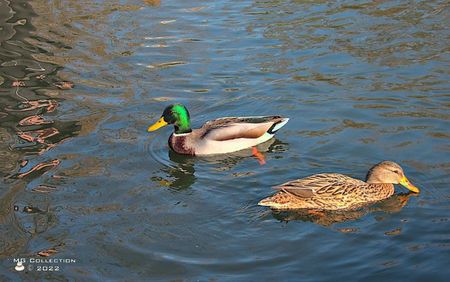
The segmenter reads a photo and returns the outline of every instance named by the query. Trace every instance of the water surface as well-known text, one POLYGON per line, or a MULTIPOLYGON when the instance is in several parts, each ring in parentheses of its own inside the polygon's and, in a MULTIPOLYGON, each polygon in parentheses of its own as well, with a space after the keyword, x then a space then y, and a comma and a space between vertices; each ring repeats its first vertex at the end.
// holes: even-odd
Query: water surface
POLYGON ((145 278, 155 280, 300 280, 304 281, 355 280, 386 280, 443 281, 450 275, 449 188, 450 173, 449 148, 449 4, 445 1, 250 1, 54 1, 0 1, 1 11, 0 121, 2 186, 1 191, 1 279, 139 280, 145 278), (278 213, 256 205, 259 200, 273 193, 270 186, 318 172, 337 172, 363 179, 370 166, 384 159, 400 163, 409 177, 423 192, 415 197, 398 186, 398 194, 384 202, 356 212, 320 217, 295 213, 278 213), (151 134, 145 131, 169 103, 183 103, 189 108, 194 126, 220 116, 278 114, 292 118, 275 139, 258 147, 265 153, 267 164, 260 166, 249 150, 225 156, 202 158, 184 157, 169 151, 166 141, 172 129, 165 128, 151 134), (76 263, 61 266, 60 272, 14 271, 13 257, 39 258, 38 252, 54 250, 50 258, 76 258, 76 263), (60 89, 63 81, 74 82, 74 89, 60 89))

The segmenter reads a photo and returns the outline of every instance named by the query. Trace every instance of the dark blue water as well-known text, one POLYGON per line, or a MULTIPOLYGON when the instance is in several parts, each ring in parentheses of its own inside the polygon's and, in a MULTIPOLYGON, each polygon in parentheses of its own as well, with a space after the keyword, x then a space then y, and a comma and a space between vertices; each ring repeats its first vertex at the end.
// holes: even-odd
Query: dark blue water
POLYGON ((450 165, 449 4, 445 1, 139 1, 1 1, 0 89, 1 185, 0 197, 1 259, 0 280, 187 280, 252 281, 256 280, 327 281, 353 280, 448 281, 450 258, 450 165), (409 179, 423 191, 417 197, 397 186, 397 194, 384 202, 361 210, 320 216, 274 212, 256 204, 273 193, 271 186, 319 172, 338 172, 362 179, 373 163, 390 159, 402 165, 409 179), (172 129, 165 128, 149 135, 146 130, 168 104, 177 102, 187 105, 195 128, 207 120, 224 116, 279 114, 291 118, 288 124, 277 134, 277 138, 259 147, 268 162, 261 166, 248 150, 220 157, 194 158, 171 153, 166 143, 172 129), (25 258, 26 271, 15 272, 16 258, 25 258), (35 259, 71 259, 75 262, 46 263, 35 259), (74 82, 74 88, 61 86, 64 81, 74 82))

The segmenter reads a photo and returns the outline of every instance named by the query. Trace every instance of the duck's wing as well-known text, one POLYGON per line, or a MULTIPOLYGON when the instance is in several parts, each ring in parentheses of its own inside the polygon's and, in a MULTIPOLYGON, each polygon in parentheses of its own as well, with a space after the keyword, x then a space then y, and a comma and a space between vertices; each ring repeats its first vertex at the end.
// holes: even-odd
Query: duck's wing
POLYGON ((262 116, 260 117, 229 117, 216 119, 205 123, 201 129, 202 133, 201 138, 217 141, 223 141, 241 138, 257 139, 266 133, 273 135, 277 131, 286 124, 289 119, 278 116, 262 116))
POLYGON ((330 173, 326 174, 317 174, 308 177, 287 182, 283 184, 273 187, 274 189, 284 191, 302 198, 321 197, 327 197, 339 195, 345 195, 351 193, 356 190, 368 185, 364 182, 341 174, 330 173))

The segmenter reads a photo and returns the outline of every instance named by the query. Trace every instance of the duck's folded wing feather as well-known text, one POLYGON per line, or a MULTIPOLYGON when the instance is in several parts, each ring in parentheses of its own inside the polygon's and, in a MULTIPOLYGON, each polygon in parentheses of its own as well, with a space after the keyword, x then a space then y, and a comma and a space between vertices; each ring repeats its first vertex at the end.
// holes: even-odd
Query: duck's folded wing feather
POLYGON ((210 121, 204 124, 202 128, 203 133, 202 138, 218 141, 223 141, 240 138, 259 138, 270 129, 275 124, 283 121, 284 119, 278 116, 268 116, 266 117, 238 117, 222 118, 210 121))
POLYGON ((281 190, 302 198, 309 198, 317 196, 329 196, 344 195, 350 193, 356 189, 358 189, 365 185, 365 182, 340 174, 317 174, 301 179, 294 180, 274 187, 273 188, 277 190, 281 190))

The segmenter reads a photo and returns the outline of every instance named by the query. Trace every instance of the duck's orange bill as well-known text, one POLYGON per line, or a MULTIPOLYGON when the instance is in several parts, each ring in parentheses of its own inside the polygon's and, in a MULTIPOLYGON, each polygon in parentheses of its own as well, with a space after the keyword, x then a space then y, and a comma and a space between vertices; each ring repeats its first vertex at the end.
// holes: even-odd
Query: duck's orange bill
POLYGON ((419 193, 420 191, 417 187, 410 183, 408 179, 407 180, 406 176, 402 176, 404 177, 400 180, 400 184, 405 187, 411 191, 415 193, 419 193))
POLYGON ((161 117, 158 121, 149 127, 147 131, 150 132, 154 131, 158 129, 167 125, 169 124, 163 119, 165 118, 161 117))

